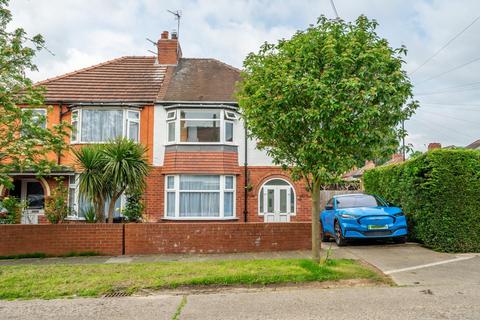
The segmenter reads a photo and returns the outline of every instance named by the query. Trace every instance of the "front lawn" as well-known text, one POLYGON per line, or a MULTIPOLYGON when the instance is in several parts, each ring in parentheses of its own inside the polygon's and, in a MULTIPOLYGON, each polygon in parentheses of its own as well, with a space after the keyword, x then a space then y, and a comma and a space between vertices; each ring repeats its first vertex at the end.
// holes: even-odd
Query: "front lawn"
POLYGON ((41 298, 46 299, 77 296, 86 297, 96 297, 115 291, 135 292, 140 289, 154 289, 173 288, 181 286, 212 285, 259 285, 281 283, 290 283, 314 281, 334 281, 346 279, 363 279, 378 283, 386 281, 384 276, 352 260, 330 260, 325 264, 318 265, 307 259, 277 259, 275 260, 239 260, 195 262, 168 262, 117 264, 55 265, 33 265, 3 266, 0 270, 0 299, 24 299, 41 298))

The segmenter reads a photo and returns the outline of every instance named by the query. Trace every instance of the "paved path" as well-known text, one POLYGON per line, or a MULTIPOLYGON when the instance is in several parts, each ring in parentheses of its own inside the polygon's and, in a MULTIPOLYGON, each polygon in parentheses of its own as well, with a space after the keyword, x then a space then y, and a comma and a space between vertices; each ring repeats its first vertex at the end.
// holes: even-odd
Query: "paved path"
MULTIPOLYGON (((366 260, 391 276, 401 287, 387 287, 320 289, 313 286, 290 288, 233 289, 210 293, 190 294, 186 295, 186 304, 182 304, 182 295, 162 294, 146 297, 49 300, 0 302, 0 319, 171 319, 180 308, 180 319, 353 319, 357 320, 368 319, 480 319, 480 256, 475 254, 467 255, 457 255, 437 253, 413 244, 404 245, 360 245, 338 248, 332 245, 331 252, 332 257, 358 258, 366 260)), ((75 263, 99 263, 120 262, 126 263, 142 261, 188 260, 284 257, 307 257, 309 252, 289 252, 271 254, 209 255, 119 257, 66 258, 75 263)), ((29 263, 66 263, 64 258, 59 260, 43 259, 29 261, 29 263)))

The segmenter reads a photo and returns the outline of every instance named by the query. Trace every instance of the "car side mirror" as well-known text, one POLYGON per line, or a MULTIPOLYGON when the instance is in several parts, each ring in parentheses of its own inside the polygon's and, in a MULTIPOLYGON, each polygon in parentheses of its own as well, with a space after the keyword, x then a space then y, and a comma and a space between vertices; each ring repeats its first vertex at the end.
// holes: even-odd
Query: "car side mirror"
POLYGON ((325 210, 333 210, 334 209, 333 205, 326 205, 325 210))

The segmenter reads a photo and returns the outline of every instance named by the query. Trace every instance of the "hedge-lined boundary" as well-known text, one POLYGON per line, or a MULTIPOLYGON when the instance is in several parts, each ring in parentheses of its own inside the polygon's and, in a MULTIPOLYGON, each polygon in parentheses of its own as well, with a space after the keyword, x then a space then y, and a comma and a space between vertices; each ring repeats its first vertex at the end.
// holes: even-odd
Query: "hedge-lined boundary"
POLYGON ((403 164, 386 166, 367 171, 364 175, 364 184, 366 192, 378 194, 394 204, 401 206, 406 214, 410 225, 411 237, 436 250, 448 252, 480 252, 480 151, 457 149, 440 149, 428 152, 403 164))

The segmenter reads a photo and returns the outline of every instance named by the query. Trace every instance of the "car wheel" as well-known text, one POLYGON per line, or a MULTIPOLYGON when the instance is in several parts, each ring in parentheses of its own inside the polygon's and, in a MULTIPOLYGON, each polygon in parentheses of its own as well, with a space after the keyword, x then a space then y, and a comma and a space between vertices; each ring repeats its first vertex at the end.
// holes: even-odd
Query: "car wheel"
POLYGON ((406 242, 406 236, 401 236, 393 238, 394 243, 401 244, 407 243, 406 242))
POLYGON ((335 228, 335 241, 338 247, 347 245, 347 241, 343 236, 341 228, 338 222, 339 221, 335 221, 334 230, 335 228))
POLYGON ((330 238, 324 231, 323 227, 323 223, 321 221, 320 223, 320 237, 322 242, 327 242, 331 239, 330 238))

